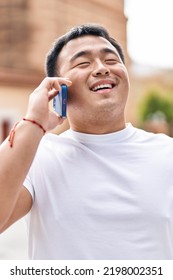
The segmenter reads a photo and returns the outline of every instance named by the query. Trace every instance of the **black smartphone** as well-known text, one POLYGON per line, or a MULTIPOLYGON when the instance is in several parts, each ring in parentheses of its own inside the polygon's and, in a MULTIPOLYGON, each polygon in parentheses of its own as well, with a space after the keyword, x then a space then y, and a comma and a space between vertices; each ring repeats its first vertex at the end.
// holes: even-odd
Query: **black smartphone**
POLYGON ((56 112, 61 116, 59 117, 66 118, 66 114, 67 100, 67 86, 63 84, 62 86, 61 84, 61 89, 58 94, 54 97, 53 102, 53 107, 56 112))

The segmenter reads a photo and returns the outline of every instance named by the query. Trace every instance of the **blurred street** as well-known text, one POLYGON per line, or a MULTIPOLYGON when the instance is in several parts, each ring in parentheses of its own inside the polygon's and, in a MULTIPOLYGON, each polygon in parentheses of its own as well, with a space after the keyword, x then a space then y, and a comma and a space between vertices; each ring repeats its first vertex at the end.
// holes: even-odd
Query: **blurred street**
POLYGON ((27 252, 27 236, 26 232, 25 223, 23 219, 14 224, 8 229, 3 233, 0 236, 0 260, 9 260, 7 259, 16 260, 24 260, 28 259, 27 252))

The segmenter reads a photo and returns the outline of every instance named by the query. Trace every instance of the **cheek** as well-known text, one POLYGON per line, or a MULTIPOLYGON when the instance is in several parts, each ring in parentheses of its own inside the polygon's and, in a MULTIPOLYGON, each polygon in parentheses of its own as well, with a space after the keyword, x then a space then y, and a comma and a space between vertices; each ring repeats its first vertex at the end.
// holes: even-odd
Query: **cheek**
MULTIPOLYGON (((79 99, 80 98, 80 94, 79 94, 81 91, 79 87, 79 84, 78 86, 76 82, 74 87, 74 84, 71 85, 68 89, 68 101, 71 102, 72 102, 79 99)), ((71 82, 73 83, 73 81, 71 82)))
POLYGON ((122 68, 120 68, 118 73, 117 73, 119 76, 119 78, 120 76, 123 82, 123 86, 127 89, 125 90, 129 90, 129 77, 127 72, 126 69, 122 68))
POLYGON ((129 76, 128 75, 127 71, 124 65, 122 64, 120 65, 119 66, 117 70, 116 68, 117 74, 118 75, 119 75, 124 78, 125 77, 129 76))
POLYGON ((72 85, 68 89, 70 101, 71 100, 81 99, 82 95, 85 95, 85 92, 87 88, 86 82, 87 80, 81 72, 82 71, 78 70, 78 73, 73 73, 69 75, 68 74, 68 78, 72 81, 72 85))
POLYGON ((68 102, 72 101, 74 99, 75 95, 75 91, 73 86, 70 86, 68 89, 68 102))

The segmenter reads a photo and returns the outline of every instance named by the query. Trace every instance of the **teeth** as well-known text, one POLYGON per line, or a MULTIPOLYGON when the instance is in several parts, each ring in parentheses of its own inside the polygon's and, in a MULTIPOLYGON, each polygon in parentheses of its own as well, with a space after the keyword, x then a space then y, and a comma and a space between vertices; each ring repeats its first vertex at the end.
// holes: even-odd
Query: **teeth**
POLYGON ((108 88, 112 88, 112 85, 110 84, 102 84, 97 86, 91 89, 94 91, 96 91, 100 89, 108 88))

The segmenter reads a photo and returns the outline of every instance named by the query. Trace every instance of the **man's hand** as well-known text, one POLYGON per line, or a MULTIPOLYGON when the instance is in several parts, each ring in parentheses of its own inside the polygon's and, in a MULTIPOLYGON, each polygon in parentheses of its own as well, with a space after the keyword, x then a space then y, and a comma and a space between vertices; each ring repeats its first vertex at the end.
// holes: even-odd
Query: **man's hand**
POLYGON ((36 121, 42 125, 46 131, 54 129, 58 124, 62 124, 62 123, 64 119, 59 116, 58 115, 58 114, 50 110, 49 109, 49 101, 50 101, 57 95, 61 88, 61 84, 65 84, 69 87, 73 83, 67 78, 50 77, 46 77, 30 96, 27 112, 25 117, 29 119, 32 119, 36 121))

